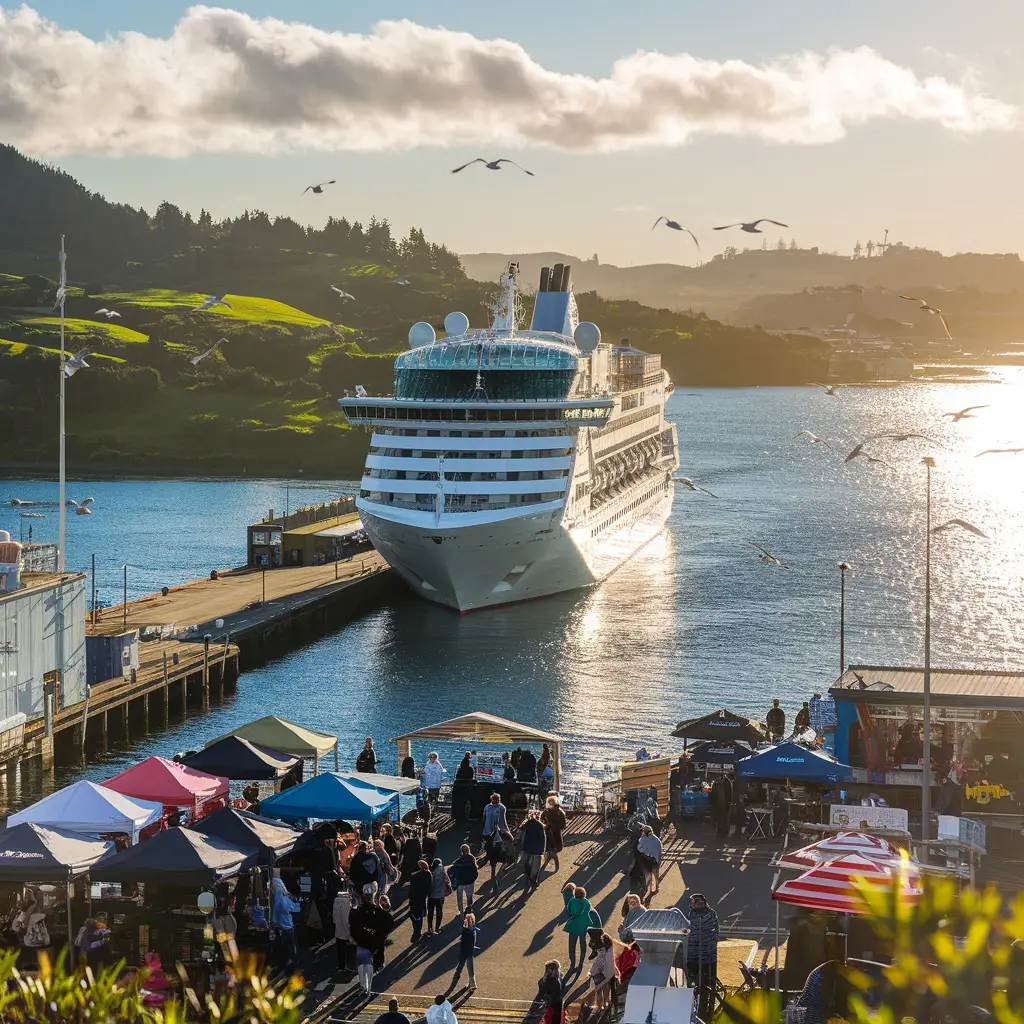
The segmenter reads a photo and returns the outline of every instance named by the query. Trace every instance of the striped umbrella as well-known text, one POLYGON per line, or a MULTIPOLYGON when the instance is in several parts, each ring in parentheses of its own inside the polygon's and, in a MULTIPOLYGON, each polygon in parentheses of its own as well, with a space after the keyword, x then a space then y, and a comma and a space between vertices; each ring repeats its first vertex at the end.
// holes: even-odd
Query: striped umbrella
POLYGON ((773 900, 807 908, 860 915, 866 913, 867 909, 858 890, 857 881, 861 880, 868 885, 882 889, 889 889, 898 884, 901 897, 908 903, 916 903, 922 895, 920 879, 915 867, 907 860, 898 860, 885 863, 856 854, 848 854, 817 865, 796 878, 783 882, 773 893, 773 900))
POLYGON ((785 854, 775 863, 778 867, 799 870, 807 870, 822 862, 848 854, 856 854, 872 860, 888 861, 898 856, 896 848, 882 838, 859 832, 839 832, 839 833, 794 851, 785 854))

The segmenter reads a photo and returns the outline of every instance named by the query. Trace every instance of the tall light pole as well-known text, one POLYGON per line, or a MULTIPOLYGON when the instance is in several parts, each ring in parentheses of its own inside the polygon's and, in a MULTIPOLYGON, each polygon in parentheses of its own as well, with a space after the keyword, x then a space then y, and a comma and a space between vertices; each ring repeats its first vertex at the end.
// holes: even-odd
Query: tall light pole
POLYGON ((60 381, 59 398, 59 516, 58 545, 58 571, 63 573, 65 566, 66 512, 65 413, 66 361, 65 342, 65 299, 67 282, 66 268, 65 238, 62 234, 59 258, 60 269, 58 295, 60 306, 60 349, 59 372, 60 381))
POLYGON ((930 602, 930 560, 932 528, 931 523, 931 472, 935 465, 935 459, 926 455, 922 460, 926 468, 926 548, 925 571, 925 610, 923 688, 923 740, 922 763, 922 814, 921 837, 923 843, 929 839, 931 765, 931 660, 930 641, 931 625, 930 602))
POLYGON ((851 571, 851 566, 845 561, 841 561, 838 565, 841 577, 840 630, 839 656, 840 658, 840 679, 845 671, 845 576, 848 571, 851 571))

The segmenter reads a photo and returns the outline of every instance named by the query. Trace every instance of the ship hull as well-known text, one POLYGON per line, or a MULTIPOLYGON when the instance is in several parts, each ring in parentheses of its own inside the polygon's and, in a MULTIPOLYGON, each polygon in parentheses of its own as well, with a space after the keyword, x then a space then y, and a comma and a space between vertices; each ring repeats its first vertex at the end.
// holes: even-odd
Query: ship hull
POLYGON ((670 487, 655 499, 645 503, 615 528, 593 538, 588 525, 573 527, 563 523, 564 509, 506 519, 499 522, 464 526, 400 523, 377 514, 370 503, 357 502, 364 526, 378 551, 419 596, 464 613, 592 586, 606 578, 664 530, 672 505, 673 492, 670 487))

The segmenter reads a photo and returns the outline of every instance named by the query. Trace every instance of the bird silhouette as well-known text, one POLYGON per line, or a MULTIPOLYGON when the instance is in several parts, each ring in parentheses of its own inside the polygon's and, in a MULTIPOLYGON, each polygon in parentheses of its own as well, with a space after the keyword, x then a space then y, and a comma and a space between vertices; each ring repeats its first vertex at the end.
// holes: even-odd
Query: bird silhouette
POLYGON ((307 186, 307 188, 303 190, 303 194, 306 192, 311 191, 315 194, 322 194, 324 190, 324 185, 331 185, 337 182, 333 180, 323 182, 313 185, 307 186))
POLYGON ((981 452, 977 453, 976 458, 984 455, 998 453, 1012 453, 1014 454, 1024 452, 1024 447, 1018 447, 1014 448, 997 448, 987 449, 981 452))
POLYGON ((707 489, 695 484, 692 479, 685 477, 672 477, 673 481, 682 485, 692 491, 704 493, 714 498, 720 497, 707 489))
POLYGON ((944 447, 942 444, 930 436, 914 432, 897 432, 893 433, 882 433, 871 435, 867 438, 868 441, 880 439, 886 439, 898 442, 905 442, 914 439, 923 440, 940 447, 944 447))
POLYGON ((835 450, 831 444, 826 440, 819 437, 809 430, 802 430, 794 435, 794 439, 803 436, 807 436, 813 444, 820 444, 833 451, 835 450))
POLYGON ((744 231, 750 233, 764 233, 756 225, 766 222, 784 228, 788 228, 788 224, 776 221, 769 218, 761 218, 751 222, 741 222, 715 227, 714 230, 719 231, 735 227, 739 227, 744 231))
POLYGON ((218 350, 220 345, 228 342, 228 338, 221 338, 209 348, 203 352, 198 354, 190 359, 191 365, 196 366, 218 350))
POLYGON ((782 562, 779 558, 760 545, 753 542, 747 542, 754 548, 760 552, 759 560, 766 565, 774 565, 784 569, 790 568, 782 562))
POLYGON ((955 518, 937 526, 932 528, 931 532, 934 534, 942 532, 953 527, 957 527, 976 535, 987 539, 987 534, 976 526, 962 519, 955 518))
POLYGON ((990 407, 987 405, 976 405, 967 407, 961 410, 954 412, 945 413, 944 418, 949 417, 955 423, 967 418, 976 418, 971 415, 972 411, 990 407))
POLYGON ((231 306, 223 297, 209 296, 199 305, 194 307, 194 311, 201 311, 208 310, 217 306, 223 306, 231 310, 231 306))
POLYGON ((671 229, 688 233, 699 250, 699 243, 695 235, 690 229, 683 226, 676 221, 661 215, 651 228, 652 232, 663 221, 667 227, 671 229))
POLYGON ((408 286, 412 283, 407 279, 402 279, 394 280, 394 284, 398 286, 408 286))
POLYGON ((952 341, 952 337, 948 323, 941 310, 921 298, 899 293, 898 297, 905 300, 920 303, 920 309, 933 315, 937 315, 942 324, 948 340, 952 341))
POLYGON ((827 396, 835 397, 839 397, 838 390, 842 385, 837 384, 835 385, 831 385, 818 382, 813 382, 811 385, 823 388, 827 396))
POLYGON ((483 163, 487 169, 495 171, 502 170, 501 165, 506 163, 511 164, 530 176, 534 176, 533 172, 527 170, 513 160, 506 158, 502 158, 491 161, 478 157, 452 170, 451 173, 458 173, 470 166, 477 163, 483 163))
POLYGON ((883 465, 888 465, 882 459, 874 457, 864 450, 864 447, 867 442, 862 442, 854 447, 844 458, 844 463, 848 463, 858 458, 864 458, 870 463, 879 463, 883 465))
POLYGON ((343 301, 347 301, 354 300, 354 296, 339 287, 332 284, 330 287, 343 301))
POLYGON ((82 349, 69 358, 65 360, 64 370, 65 376, 69 378, 73 376, 80 370, 84 368, 89 368, 89 364, 85 361, 87 356, 90 354, 88 349, 82 349))
POLYGON ((79 503, 74 499, 69 499, 69 503, 73 508, 76 515, 92 515, 92 510, 90 506, 94 503, 95 499, 91 497, 88 497, 79 503))

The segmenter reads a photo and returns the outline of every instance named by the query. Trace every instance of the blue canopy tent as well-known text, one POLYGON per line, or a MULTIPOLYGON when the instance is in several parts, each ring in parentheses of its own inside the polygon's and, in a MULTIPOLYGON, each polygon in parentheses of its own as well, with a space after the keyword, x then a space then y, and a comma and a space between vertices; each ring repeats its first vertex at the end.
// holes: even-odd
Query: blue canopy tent
POLYGON ((262 816, 287 821, 293 821, 313 818, 327 820, 369 821, 399 810, 399 796, 397 792, 383 790, 369 783, 336 773, 327 772, 313 777, 305 782, 261 801, 260 812, 262 816))
POLYGON ((736 762, 736 773, 738 777, 762 780, 791 780, 805 783, 826 785, 853 780, 853 770, 850 766, 840 763, 824 752, 809 749, 796 743, 783 743, 769 749, 752 755, 736 762))

